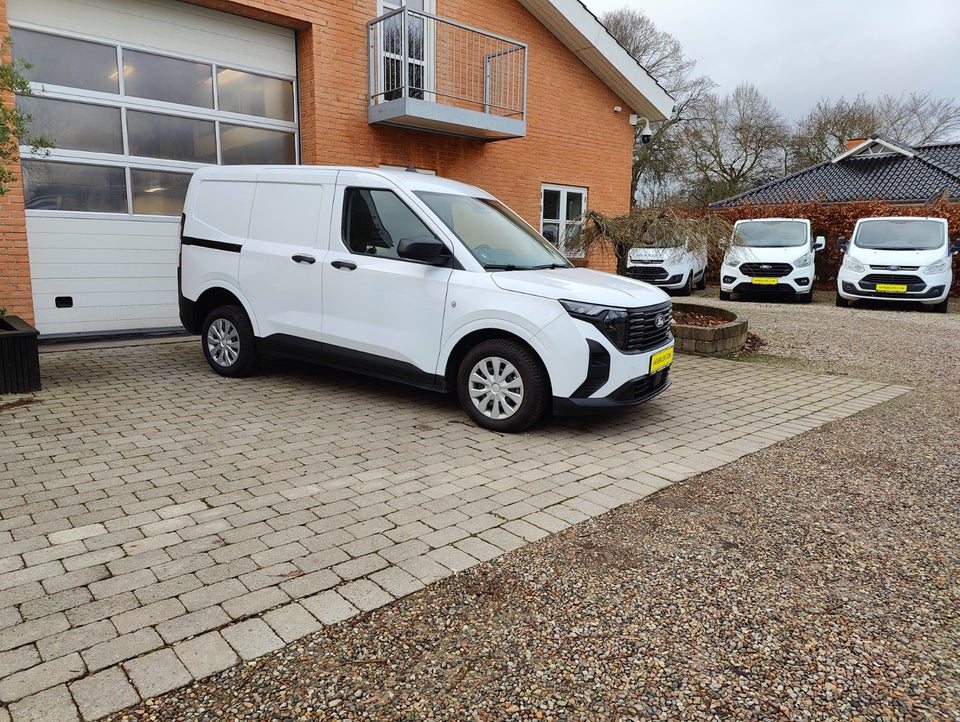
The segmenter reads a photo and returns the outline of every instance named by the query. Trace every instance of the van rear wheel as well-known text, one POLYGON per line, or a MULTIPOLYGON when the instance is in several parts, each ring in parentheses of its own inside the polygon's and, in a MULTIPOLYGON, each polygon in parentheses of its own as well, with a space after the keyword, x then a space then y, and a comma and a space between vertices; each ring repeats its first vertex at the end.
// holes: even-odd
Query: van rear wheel
POLYGON ((537 356, 520 344, 507 339, 495 339, 480 343, 466 354, 460 365, 457 376, 457 390, 461 404, 468 415, 481 427, 500 432, 519 432, 535 423, 544 414, 548 392, 547 374, 537 356))
POLYGON ((255 372, 260 360, 255 338, 250 321, 242 307, 233 305, 216 307, 207 315, 202 328, 202 343, 204 355, 212 369, 223 376, 232 377, 248 376, 255 372))

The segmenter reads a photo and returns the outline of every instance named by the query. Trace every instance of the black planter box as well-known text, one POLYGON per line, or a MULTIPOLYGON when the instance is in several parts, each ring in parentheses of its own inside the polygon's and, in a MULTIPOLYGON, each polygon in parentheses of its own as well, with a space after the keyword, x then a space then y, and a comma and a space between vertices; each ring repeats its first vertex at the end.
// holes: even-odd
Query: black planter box
POLYGON ((17 316, 2 316, 0 320, 0 394, 37 391, 41 389, 39 364, 38 341, 39 332, 17 316))

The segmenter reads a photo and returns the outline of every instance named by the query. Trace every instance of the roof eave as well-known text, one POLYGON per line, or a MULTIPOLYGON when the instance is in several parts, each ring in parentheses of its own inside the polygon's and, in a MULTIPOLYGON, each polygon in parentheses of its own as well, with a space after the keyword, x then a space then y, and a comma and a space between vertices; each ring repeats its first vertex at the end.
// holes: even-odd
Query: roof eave
POLYGON ((610 34, 594 15, 578 0, 518 0, 533 15, 637 114, 644 116, 652 122, 665 120, 673 114, 674 100, 656 81, 610 34))

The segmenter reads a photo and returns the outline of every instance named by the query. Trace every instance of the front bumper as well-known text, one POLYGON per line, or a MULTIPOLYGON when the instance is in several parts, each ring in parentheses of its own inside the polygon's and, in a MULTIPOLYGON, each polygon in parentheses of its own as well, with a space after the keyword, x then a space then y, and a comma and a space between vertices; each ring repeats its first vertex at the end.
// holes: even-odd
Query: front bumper
POLYGON ((780 276, 749 276, 741 272, 738 267, 724 265, 721 269, 720 278, 720 287, 722 291, 731 293, 748 294, 782 293, 789 292, 797 295, 810 293, 813 288, 812 284, 814 272, 813 266, 798 269, 794 268, 789 274, 780 276))
POLYGON ((553 413, 558 416, 567 416, 586 415, 611 409, 638 405, 653 398, 669 388, 672 382, 669 376, 669 366, 656 372, 627 382, 605 397, 599 398, 568 398, 554 397, 552 403, 553 413))

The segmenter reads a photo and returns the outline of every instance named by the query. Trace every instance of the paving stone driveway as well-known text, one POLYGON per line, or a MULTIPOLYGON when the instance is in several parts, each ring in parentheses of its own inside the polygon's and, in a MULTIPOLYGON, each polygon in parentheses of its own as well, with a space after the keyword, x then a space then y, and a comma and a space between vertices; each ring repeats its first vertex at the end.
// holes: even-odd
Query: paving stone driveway
POLYGON ((184 341, 44 352, 41 359, 44 390, 32 396, 0 397, 0 710, 0 719, 92 719, 281 647, 284 643, 412 592, 432 582, 743 455, 897 396, 907 388, 715 359, 677 356, 671 390, 645 406, 610 417, 546 424, 522 435, 499 435, 474 427, 448 397, 311 367, 274 364, 265 375, 243 380, 223 379, 207 369, 196 339, 184 341))

